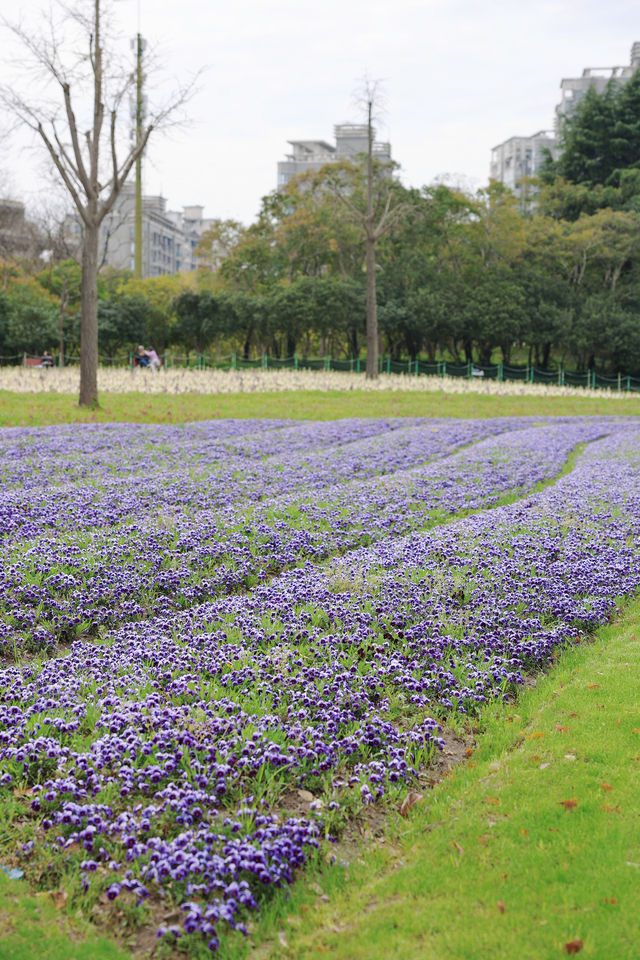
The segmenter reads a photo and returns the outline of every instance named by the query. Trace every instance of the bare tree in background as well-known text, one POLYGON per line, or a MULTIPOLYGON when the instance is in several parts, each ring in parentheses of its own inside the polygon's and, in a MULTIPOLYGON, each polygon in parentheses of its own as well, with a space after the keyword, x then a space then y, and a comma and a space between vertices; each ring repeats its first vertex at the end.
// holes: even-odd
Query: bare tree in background
POLYGON ((58 106, 27 101, 18 90, 18 86, 0 88, 0 101, 20 121, 32 129, 41 140, 80 217, 83 233, 81 260, 82 269, 79 404, 93 407, 98 401, 97 379, 98 361, 97 288, 100 226, 111 210, 137 158, 143 154, 152 133, 174 116, 193 90, 193 82, 176 92, 165 105, 147 118, 135 144, 127 146, 120 157, 119 115, 135 82, 133 71, 116 69, 113 51, 103 45, 104 11, 107 0, 86 0, 72 10, 60 3, 65 25, 80 29, 86 52, 80 56, 70 43, 66 46, 60 38, 60 26, 48 20, 49 35, 35 37, 23 26, 3 21, 26 49, 30 63, 46 75, 58 90, 58 106), (92 104, 89 129, 83 130, 75 112, 74 103, 90 97, 92 104))
POLYGON ((363 203, 358 205, 355 192, 351 189, 344 165, 336 164, 333 171, 328 167, 329 183, 334 193, 344 204, 356 223, 360 225, 364 233, 365 241, 366 297, 366 340, 367 346, 366 379, 377 379, 379 374, 378 368, 379 348, 376 293, 376 245, 378 240, 395 226, 409 211, 410 205, 398 199, 398 192, 392 174, 393 164, 382 162, 374 157, 375 133, 374 123, 376 110, 380 108, 382 99, 379 82, 364 78, 358 100, 365 113, 367 126, 367 153, 364 159, 364 174, 365 188, 363 203))

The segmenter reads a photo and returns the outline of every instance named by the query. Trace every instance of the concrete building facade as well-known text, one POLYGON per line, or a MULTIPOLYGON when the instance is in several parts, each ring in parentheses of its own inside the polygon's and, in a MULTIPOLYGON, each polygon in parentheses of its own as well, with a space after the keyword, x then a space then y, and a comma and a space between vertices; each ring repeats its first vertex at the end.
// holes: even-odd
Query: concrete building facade
MULTIPOLYGON (((286 155, 286 159, 277 163, 277 183, 278 189, 284 188, 292 177, 310 171, 318 170, 328 163, 351 159, 368 152, 368 128, 366 124, 339 124, 334 127, 335 146, 323 140, 292 140, 288 141, 292 148, 292 153, 286 155)), ((375 157, 385 163, 391 160, 391 143, 373 140, 373 152, 375 157)))
POLYGON ((570 117, 578 104, 589 88, 594 88, 599 93, 604 92, 609 81, 613 80, 622 84, 626 83, 640 66, 640 42, 634 42, 631 48, 630 63, 625 66, 599 67, 589 67, 584 69, 582 75, 576 78, 563 78, 560 85, 561 89, 561 100, 555 110, 555 130, 559 131, 563 117, 570 117))
POLYGON ((631 48, 630 63, 625 66, 601 67, 586 67, 578 78, 563 78, 560 84, 562 101, 555 107, 554 130, 542 130, 528 137, 512 137, 491 149, 490 177, 505 184, 520 198, 523 193, 519 181, 525 176, 535 176, 544 160, 544 151, 549 150, 553 158, 557 157, 559 149, 559 136, 563 119, 570 116, 590 87, 602 94, 610 80, 625 84, 640 66, 640 42, 634 42, 631 48))
POLYGON ((492 149, 490 169, 490 178, 504 184, 512 190, 518 197, 522 194, 520 182, 524 177, 536 176, 546 157, 545 150, 549 150, 553 154, 557 142, 553 131, 542 130, 528 137, 512 137, 492 149))
MULTIPOLYGON (((142 276, 147 277, 191 271, 199 265, 196 251, 200 238, 213 221, 203 217, 203 207, 198 205, 185 206, 181 211, 167 210, 167 200, 159 195, 148 195, 142 197, 142 276)), ((134 270, 134 235, 135 189, 134 184, 125 184, 112 213, 106 219, 102 226, 103 265, 134 270)))

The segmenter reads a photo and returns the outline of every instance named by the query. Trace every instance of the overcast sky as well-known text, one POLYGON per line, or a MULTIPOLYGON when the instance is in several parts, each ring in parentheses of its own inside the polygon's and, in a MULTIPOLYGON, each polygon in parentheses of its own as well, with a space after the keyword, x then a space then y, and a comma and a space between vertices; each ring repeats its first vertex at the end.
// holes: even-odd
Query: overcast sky
MULTIPOLYGON (((152 140, 144 170, 144 192, 164 194, 173 210, 194 202, 205 206, 205 215, 251 222, 259 208, 261 197, 276 187, 276 165, 288 150, 287 139, 333 139, 334 123, 361 121, 353 95, 363 74, 383 80, 386 104, 377 137, 390 141, 405 184, 419 187, 447 174, 477 187, 487 183, 491 148, 512 135, 527 135, 552 126, 561 78, 581 75, 583 68, 628 64, 632 42, 640 39, 640 8, 635 0, 530 0, 520 5, 510 0, 239 0, 234 3, 203 0, 140 0, 140 25, 167 77, 183 78, 204 67, 199 91, 189 103, 190 126, 152 140)), ((0 191, 36 204, 48 188, 44 170, 21 136, 0 143, 0 191)), ((123 39, 121 50, 128 53, 127 38, 137 30, 137 0, 118 0, 113 9, 123 39)), ((19 8, 27 17, 43 8, 40 0, 20 0, 19 8)), ((5 66, 0 72, 16 84, 24 82, 15 66, 5 66)))

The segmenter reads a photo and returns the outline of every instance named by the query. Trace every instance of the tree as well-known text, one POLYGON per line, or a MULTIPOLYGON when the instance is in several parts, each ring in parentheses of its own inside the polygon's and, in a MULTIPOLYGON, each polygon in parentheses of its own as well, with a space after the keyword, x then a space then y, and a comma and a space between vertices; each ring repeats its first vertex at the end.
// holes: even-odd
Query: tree
POLYGON ((201 292, 185 291, 175 300, 174 307, 177 317, 173 334, 177 341, 183 344, 187 350, 194 349, 199 353, 204 352, 205 348, 214 340, 220 337, 225 331, 225 319, 220 300, 220 295, 216 295, 208 291, 201 292))
POLYGON ((47 290, 58 298, 58 335, 59 365, 64 366, 66 326, 69 315, 75 313, 80 305, 80 296, 82 285, 81 269, 75 260, 65 260, 56 264, 51 261, 48 269, 37 275, 38 282, 47 290))
POLYGON ((24 352, 34 355, 41 355, 43 351, 52 347, 57 337, 56 306, 53 300, 41 286, 32 278, 12 282, 5 293, 6 325, 4 338, 6 347, 10 353, 17 354, 24 352))
POLYGON ((115 54, 104 46, 102 6, 105 0, 84 0, 83 5, 71 10, 59 4, 66 13, 66 25, 81 34, 87 54, 79 59, 75 47, 76 35, 70 40, 66 66, 59 28, 50 21, 51 36, 35 37, 24 27, 4 21, 26 50, 32 63, 42 70, 50 83, 54 83, 62 102, 62 125, 58 110, 25 100, 15 88, 0 88, 0 99, 12 113, 35 132, 42 142, 80 217, 83 232, 82 251, 80 358, 80 405, 97 405, 98 331, 98 254, 100 226, 111 210, 136 160, 144 151, 151 135, 186 99, 190 86, 178 92, 169 103, 148 117, 135 144, 121 151, 118 121, 121 107, 135 80, 133 72, 115 70, 115 54), (89 129, 84 133, 76 113, 75 93, 87 82, 91 84, 92 102, 89 129))
POLYGON ((376 287, 376 246, 379 239, 393 228, 407 212, 408 205, 400 200, 399 184, 394 181, 391 166, 374 158, 374 110, 379 100, 378 84, 365 80, 362 98, 367 120, 367 153, 360 165, 349 163, 333 164, 327 166, 329 186, 345 206, 364 234, 365 245, 366 295, 366 339, 367 347, 366 378, 373 379, 378 378, 378 333, 376 287), (364 195, 359 195, 357 179, 364 171, 364 195))
POLYGON ((203 267, 216 273, 224 260, 242 239, 245 229, 241 223, 232 219, 214 219, 209 227, 203 234, 197 246, 196 253, 203 267))

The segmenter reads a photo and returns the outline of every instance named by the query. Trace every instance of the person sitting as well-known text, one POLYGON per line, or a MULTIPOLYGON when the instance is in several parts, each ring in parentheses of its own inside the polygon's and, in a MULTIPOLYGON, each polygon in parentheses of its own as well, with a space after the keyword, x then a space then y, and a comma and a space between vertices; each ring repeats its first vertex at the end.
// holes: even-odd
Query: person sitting
POLYGON ((134 366, 147 368, 150 362, 148 354, 143 345, 139 345, 137 354, 133 358, 133 362, 134 366))
POLYGON ((149 365, 152 370, 159 370, 161 366, 161 361, 158 355, 152 345, 147 349, 146 353, 148 360, 149 365))
POLYGON ((42 356, 41 365, 45 368, 51 368, 54 366, 54 362, 52 354, 50 351, 45 351, 42 356))

